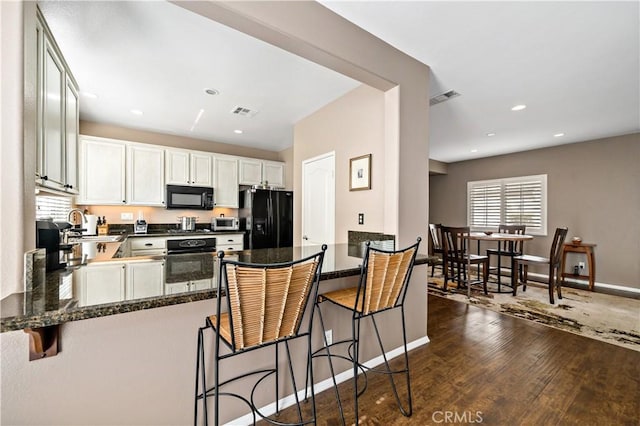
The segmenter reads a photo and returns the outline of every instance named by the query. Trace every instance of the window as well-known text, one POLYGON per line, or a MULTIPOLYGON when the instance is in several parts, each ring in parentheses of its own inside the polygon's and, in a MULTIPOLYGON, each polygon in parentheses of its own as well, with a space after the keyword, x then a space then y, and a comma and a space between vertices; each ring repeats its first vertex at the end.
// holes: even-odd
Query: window
POLYGON ((467 202, 468 210, 467 223, 474 230, 494 230, 501 224, 513 225, 520 224, 526 225, 528 234, 539 235, 546 235, 547 231, 546 193, 547 189, 547 175, 537 175, 482 181, 467 182, 467 202))
POLYGON ((72 199, 68 197, 50 196, 36 195, 36 219, 38 220, 51 218, 55 221, 67 221, 68 217, 68 213, 72 207, 72 199))

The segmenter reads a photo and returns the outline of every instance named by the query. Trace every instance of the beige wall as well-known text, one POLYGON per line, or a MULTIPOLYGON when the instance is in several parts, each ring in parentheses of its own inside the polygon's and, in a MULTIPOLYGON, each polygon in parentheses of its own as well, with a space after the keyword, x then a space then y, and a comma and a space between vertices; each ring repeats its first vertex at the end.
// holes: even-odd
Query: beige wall
POLYGON ((120 127, 112 125, 85 121, 80 121, 80 134, 144 143, 195 150, 269 160, 280 161, 278 152, 235 145, 187 137, 120 127))
MULTIPOLYGON (((384 93, 366 85, 362 85, 297 123, 294 128, 294 190, 296 194, 302 194, 302 161, 333 151, 335 152, 335 190, 336 194, 335 209, 335 243, 347 243, 347 230, 384 232, 384 192, 385 188, 384 173, 385 166, 384 149, 384 93), (367 154, 372 154, 371 190, 349 191, 349 159, 367 154), (365 225, 358 225, 358 213, 365 213, 365 225)), ((294 226, 294 245, 300 245, 302 232, 299 219, 294 226)), ((298 196, 295 201, 294 217, 300 218, 302 214, 302 197, 298 196)))
MULTIPOLYGON (((569 228, 568 238, 579 235, 585 242, 596 243, 596 282, 640 289, 640 263, 637 258, 640 251, 640 165, 640 134, 621 136, 507 155, 448 164, 448 175, 430 176, 430 222, 454 225, 466 225, 466 181, 541 174, 548 174, 548 237, 536 238, 525 245, 527 253, 548 256, 554 228, 565 226, 569 228)), ((573 258, 569 263, 573 265, 577 258, 573 258)))

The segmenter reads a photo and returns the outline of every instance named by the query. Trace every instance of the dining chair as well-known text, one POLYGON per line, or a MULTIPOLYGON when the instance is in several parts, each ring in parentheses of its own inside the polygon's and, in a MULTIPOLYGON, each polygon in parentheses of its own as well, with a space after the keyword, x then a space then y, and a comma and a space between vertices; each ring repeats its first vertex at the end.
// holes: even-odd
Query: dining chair
MULTIPOLYGON (((429 224, 429 228, 432 245, 431 244, 432 255, 440 257, 439 263, 443 264, 442 263, 443 252, 441 240, 441 224, 429 224)), ((435 276, 434 275, 435 267, 438 261, 433 261, 431 265, 431 277, 435 276)))
MULTIPOLYGON (((313 353, 313 357, 327 357, 333 381, 335 394, 343 424, 345 424, 344 412, 335 376, 332 357, 350 361, 353 368, 353 377, 355 413, 355 425, 359 424, 358 398, 367 388, 367 372, 379 373, 387 375, 397 404, 402 415, 410 417, 413 411, 406 332, 406 322, 404 304, 407 291, 421 238, 417 237, 417 243, 401 250, 391 251, 374 248, 367 243, 358 286, 332 291, 319 295, 317 299, 318 313, 324 337, 324 346, 313 353), (397 369, 391 369, 375 318, 381 313, 399 309, 401 313, 401 326, 399 331, 403 338, 404 366, 397 369), (338 309, 351 313, 351 337, 328 344, 324 319, 320 305, 325 302, 329 302, 338 309), (360 362, 360 350, 362 345, 367 347, 373 344, 361 338, 361 320, 370 317, 384 364, 377 368, 369 367, 360 362), (404 375, 407 391, 406 408, 402 402, 394 378, 397 375, 404 375), (359 390, 358 379, 358 371, 363 372, 364 386, 359 390), (346 354, 333 351, 338 345, 346 346, 346 354)), ((387 316, 385 322, 389 321, 387 316)))
MULTIPOLYGON (((244 402, 252 412, 254 425, 257 415, 270 423, 284 424, 261 412, 256 405, 254 395, 266 393, 268 379, 271 375, 275 384, 274 395, 276 416, 279 412, 279 393, 280 373, 279 346, 285 345, 288 364, 288 374, 297 406, 298 422, 289 424, 302 425, 316 423, 315 395, 311 385, 312 416, 304 418, 295 379, 289 344, 290 339, 306 338, 306 358, 307 374, 313 384, 313 372, 311 368, 311 337, 314 303, 307 309, 308 300, 316 300, 321 269, 327 245, 323 245, 321 251, 300 260, 275 264, 255 264, 226 260, 222 251, 218 253, 219 271, 217 283, 216 314, 206 317, 204 327, 199 328, 198 339, 195 393, 194 425, 198 424, 198 407, 201 400, 203 409, 204 425, 208 425, 207 397, 214 397, 214 425, 220 425, 220 396, 229 396, 244 402), (233 377, 220 382, 221 362, 250 351, 260 350, 271 346, 275 347, 272 367, 252 369, 250 365, 233 377), (207 328, 215 332, 213 349, 214 367, 214 384, 208 388, 205 367, 204 332, 207 328), (227 385, 250 378, 254 379, 250 392, 236 393, 249 388, 244 385, 228 390, 227 385), (308 310, 307 320, 304 326, 302 319, 308 310), (222 343, 228 349, 222 354, 222 343), (224 313, 222 299, 226 301, 224 313)), ((234 370, 244 364, 236 361, 234 370)))
MULTIPOLYGON (((511 258, 522 255, 524 251, 524 240, 518 241, 498 241, 498 248, 490 248, 486 250, 486 253, 489 258, 489 264, 491 264, 491 257, 492 255, 497 257, 497 277, 498 283, 500 283, 502 268, 501 260, 503 256, 511 258)), ((511 234, 524 235, 526 230, 526 225, 510 225, 500 224, 498 227, 498 233, 511 234)), ((510 266, 514 262, 509 262, 510 266)), ((494 269, 490 266, 490 271, 494 269)))
POLYGON ((550 303, 554 305, 554 287, 557 287, 558 298, 562 300, 560 275, 561 250, 569 228, 557 228, 555 231, 548 258, 525 254, 513 257, 512 273, 513 291, 513 295, 516 296, 519 280, 516 276, 516 272, 521 264, 523 268, 522 279, 523 291, 526 291, 526 287, 528 276, 528 267, 530 264, 539 265, 548 265, 548 275, 549 297, 550 303))
POLYGON ((443 269, 444 273, 444 289, 446 290, 449 279, 456 279, 458 289, 462 283, 464 286, 468 286, 468 293, 470 296, 470 285, 482 282, 484 293, 488 295, 487 285, 489 274, 489 260, 488 256, 472 254, 468 252, 470 227, 454 227, 442 226, 443 259, 444 259, 443 269), (467 271, 467 267, 471 265, 482 265, 482 280, 472 281, 470 271, 467 271), (449 274, 452 269, 456 271, 455 277, 450 277, 449 274))

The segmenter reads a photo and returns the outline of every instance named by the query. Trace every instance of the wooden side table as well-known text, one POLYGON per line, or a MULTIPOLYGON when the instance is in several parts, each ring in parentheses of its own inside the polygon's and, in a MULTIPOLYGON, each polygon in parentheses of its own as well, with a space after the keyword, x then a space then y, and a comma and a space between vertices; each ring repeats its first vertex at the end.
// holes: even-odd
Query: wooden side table
POLYGON ((567 243, 563 244, 561 271, 561 284, 564 284, 565 277, 588 280, 589 284, 589 290, 594 291, 595 273, 595 258, 594 249, 596 244, 585 243, 581 242, 582 243, 567 243), (574 253, 581 253, 586 255, 588 266, 588 275, 569 273, 565 272, 566 256, 569 252, 574 253))

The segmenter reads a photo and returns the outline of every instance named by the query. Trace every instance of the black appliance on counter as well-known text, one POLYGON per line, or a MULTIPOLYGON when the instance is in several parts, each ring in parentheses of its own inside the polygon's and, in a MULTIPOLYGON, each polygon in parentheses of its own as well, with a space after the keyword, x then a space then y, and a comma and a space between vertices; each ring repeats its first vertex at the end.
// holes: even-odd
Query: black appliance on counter
POLYGON ((67 266, 65 262, 60 262, 60 245, 61 239, 60 235, 61 231, 58 225, 52 221, 38 220, 36 223, 36 248, 46 248, 46 271, 49 272, 64 268, 67 266))
POLYGON ((167 209, 180 209, 203 210, 212 210, 214 207, 214 200, 213 196, 214 190, 212 187, 193 186, 173 185, 166 185, 166 205, 167 209))
POLYGON ((245 249, 277 248, 293 246, 293 191, 288 191, 250 188, 240 192, 239 205, 240 230, 245 231, 245 249))

